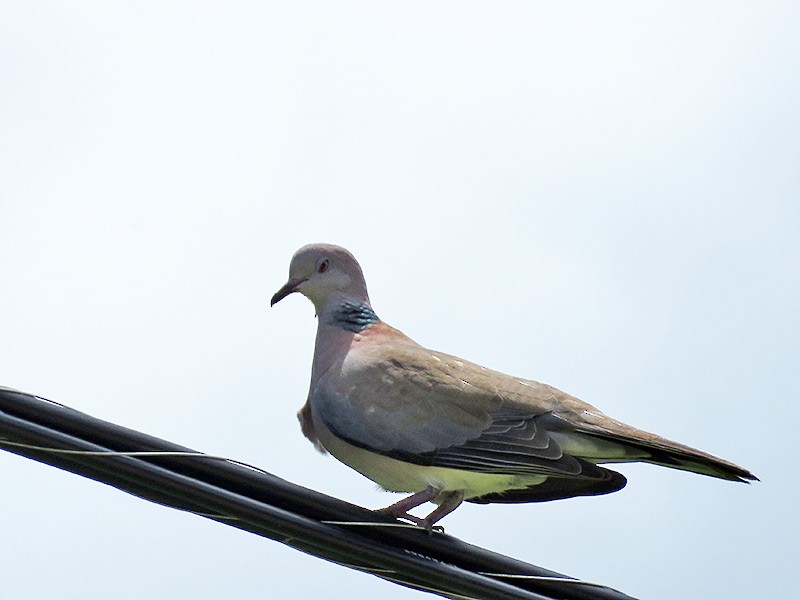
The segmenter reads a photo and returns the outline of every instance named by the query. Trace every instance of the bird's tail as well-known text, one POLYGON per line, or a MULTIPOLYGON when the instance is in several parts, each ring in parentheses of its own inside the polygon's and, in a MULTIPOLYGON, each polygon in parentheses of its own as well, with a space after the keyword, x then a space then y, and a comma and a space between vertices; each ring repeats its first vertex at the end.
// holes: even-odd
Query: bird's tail
POLYGON ((594 437, 621 444, 635 451, 639 456, 633 460, 652 463, 670 468, 688 471, 713 477, 727 480, 747 483, 759 480, 756 476, 746 469, 731 462, 683 444, 678 443, 656 435, 636 430, 636 432, 620 431, 611 432, 597 431, 584 431, 584 433, 594 437))

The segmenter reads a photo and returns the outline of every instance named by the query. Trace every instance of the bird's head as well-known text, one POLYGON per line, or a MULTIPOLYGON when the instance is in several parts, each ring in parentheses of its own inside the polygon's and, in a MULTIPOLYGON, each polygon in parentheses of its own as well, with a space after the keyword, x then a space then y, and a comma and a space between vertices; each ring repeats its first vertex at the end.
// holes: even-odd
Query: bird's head
POLYGON ((289 270, 289 278, 285 285, 272 296, 271 307, 293 292, 299 292, 308 298, 314 305, 318 314, 322 314, 326 308, 339 305, 344 302, 370 305, 365 280, 359 264, 349 251, 339 246, 328 244, 317 243, 307 245, 299 249, 292 258, 289 270))

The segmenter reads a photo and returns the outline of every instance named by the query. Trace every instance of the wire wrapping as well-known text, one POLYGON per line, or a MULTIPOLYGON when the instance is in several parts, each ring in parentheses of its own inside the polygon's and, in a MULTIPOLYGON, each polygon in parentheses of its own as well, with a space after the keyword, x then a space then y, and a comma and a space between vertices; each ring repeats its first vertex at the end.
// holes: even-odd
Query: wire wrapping
POLYGON ((161 439, 101 420, 53 402, 15 390, 0 387, 0 448, 107 484, 144 499, 189 512, 281 542, 303 552, 410 587, 452 598, 543 600, 632 600, 629 596, 608 587, 587 583, 474 546, 447 535, 433 535, 365 509, 296 485, 254 467, 203 454, 161 439))

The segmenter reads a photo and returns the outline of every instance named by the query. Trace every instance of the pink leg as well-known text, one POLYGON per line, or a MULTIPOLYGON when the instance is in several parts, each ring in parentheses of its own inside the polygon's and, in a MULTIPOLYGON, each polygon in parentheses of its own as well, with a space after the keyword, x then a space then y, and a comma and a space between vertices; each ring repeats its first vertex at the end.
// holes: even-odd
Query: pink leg
POLYGON ((377 512, 397 518, 406 519, 431 532, 435 523, 456 509, 464 500, 464 491, 443 492, 431 485, 424 490, 411 495, 377 512), (423 519, 407 513, 409 510, 428 502, 438 499, 439 497, 443 498, 439 506, 423 519))
POLYGON ((377 512, 391 516, 395 518, 401 518, 409 520, 418 525, 423 525, 424 520, 409 514, 407 511, 437 498, 442 491, 432 486, 430 486, 424 490, 411 495, 385 508, 378 510, 377 512))
POLYGON ((431 532, 434 524, 460 506, 464 498, 464 490, 458 491, 448 492, 444 494, 444 498, 440 505, 429 514, 420 524, 431 532))

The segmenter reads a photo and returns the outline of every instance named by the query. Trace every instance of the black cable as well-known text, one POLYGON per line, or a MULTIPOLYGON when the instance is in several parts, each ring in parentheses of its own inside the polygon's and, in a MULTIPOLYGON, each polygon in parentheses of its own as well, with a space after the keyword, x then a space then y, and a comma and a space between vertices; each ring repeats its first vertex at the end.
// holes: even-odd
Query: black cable
POLYGON ((169 452, 196 453, 190 449, 113 424, 21 392, 0 388, 0 448, 100 481, 153 502, 202 514, 208 518, 286 543, 302 551, 415 588, 433 591, 441 595, 493 599, 630 600, 629 596, 606 587, 583 584, 565 576, 476 547, 446 535, 432 534, 413 528, 331 525, 325 521, 397 523, 392 519, 290 483, 275 476, 229 462, 194 456, 165 457, 99 456, 60 453, 4 444, 2 440, 42 447, 97 452, 169 452), (515 579, 486 576, 486 572, 549 579, 515 579))

